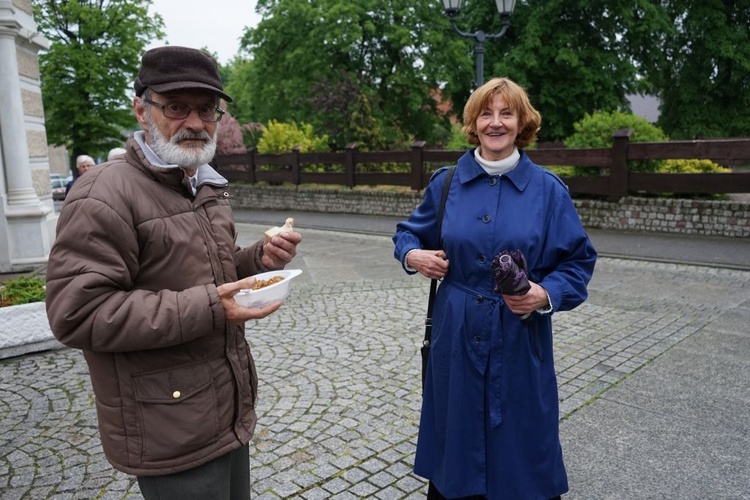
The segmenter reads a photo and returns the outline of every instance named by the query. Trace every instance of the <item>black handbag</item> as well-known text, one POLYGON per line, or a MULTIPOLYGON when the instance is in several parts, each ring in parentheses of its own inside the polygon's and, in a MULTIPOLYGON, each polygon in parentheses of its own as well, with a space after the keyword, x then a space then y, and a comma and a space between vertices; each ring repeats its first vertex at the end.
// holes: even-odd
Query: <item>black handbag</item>
MULTIPOLYGON (((425 331, 423 343, 420 349, 422 361, 422 388, 424 389, 425 379, 431 344, 431 335, 433 310, 437 287, 437 279, 431 280, 427 311, 425 322, 425 331)), ((455 167, 450 167, 447 172, 442 189, 441 199, 437 214, 438 243, 441 244, 441 232, 443 215, 448 194, 455 167)))

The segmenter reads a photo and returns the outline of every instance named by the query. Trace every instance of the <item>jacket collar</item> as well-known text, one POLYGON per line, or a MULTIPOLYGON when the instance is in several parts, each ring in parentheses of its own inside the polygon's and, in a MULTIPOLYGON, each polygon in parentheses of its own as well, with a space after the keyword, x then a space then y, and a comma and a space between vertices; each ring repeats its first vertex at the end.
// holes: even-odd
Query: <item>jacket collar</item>
MULTIPOLYGON (((515 187, 518 191, 524 191, 526 187, 529 183, 535 171, 534 165, 524 151, 519 149, 521 157, 515 168, 502 176, 508 179, 515 187)), ((470 182, 479 177, 490 175, 478 164, 474 157, 475 147, 465 153, 459 160, 457 164, 457 172, 459 180, 463 184, 470 182)))

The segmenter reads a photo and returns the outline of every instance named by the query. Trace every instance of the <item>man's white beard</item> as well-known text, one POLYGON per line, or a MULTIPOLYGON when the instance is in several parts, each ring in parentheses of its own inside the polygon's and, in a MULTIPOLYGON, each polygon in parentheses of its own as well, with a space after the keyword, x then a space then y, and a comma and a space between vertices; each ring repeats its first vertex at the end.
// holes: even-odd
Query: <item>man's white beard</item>
POLYGON ((160 132, 149 113, 147 119, 149 126, 149 133, 151 140, 150 147, 163 162, 170 164, 175 164, 185 168, 197 168, 202 165, 207 163, 213 159, 216 149, 216 132, 212 138, 206 131, 197 132, 193 132, 183 129, 179 131, 168 141, 160 132), (187 148, 179 145, 178 141, 185 139, 197 139, 207 141, 204 147, 197 148, 187 148))

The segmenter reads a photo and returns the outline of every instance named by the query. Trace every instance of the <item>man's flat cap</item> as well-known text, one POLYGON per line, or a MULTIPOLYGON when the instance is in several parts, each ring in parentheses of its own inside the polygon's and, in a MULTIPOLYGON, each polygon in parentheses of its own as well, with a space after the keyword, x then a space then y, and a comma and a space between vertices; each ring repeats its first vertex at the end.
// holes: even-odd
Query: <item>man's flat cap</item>
POLYGON ((191 48, 176 46, 166 46, 148 50, 143 56, 140 70, 134 84, 136 95, 140 97, 147 87, 158 93, 162 93, 184 89, 205 89, 218 93, 226 102, 231 102, 232 98, 228 94, 224 93, 217 63, 213 57, 203 51, 191 48))

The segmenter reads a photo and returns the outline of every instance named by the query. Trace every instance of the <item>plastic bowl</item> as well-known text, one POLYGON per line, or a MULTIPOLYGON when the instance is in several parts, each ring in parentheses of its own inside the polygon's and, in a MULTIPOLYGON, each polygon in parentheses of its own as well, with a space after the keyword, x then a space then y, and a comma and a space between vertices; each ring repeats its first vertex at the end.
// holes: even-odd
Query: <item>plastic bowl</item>
POLYGON ((250 289, 244 289, 239 291, 234 297, 236 302, 242 306, 247 307, 263 307, 275 301, 282 301, 286 299, 289 293, 291 280, 303 272, 299 269, 285 270, 272 271, 259 274, 252 276, 259 280, 267 280, 276 276, 282 276, 284 280, 256 290, 250 289))

